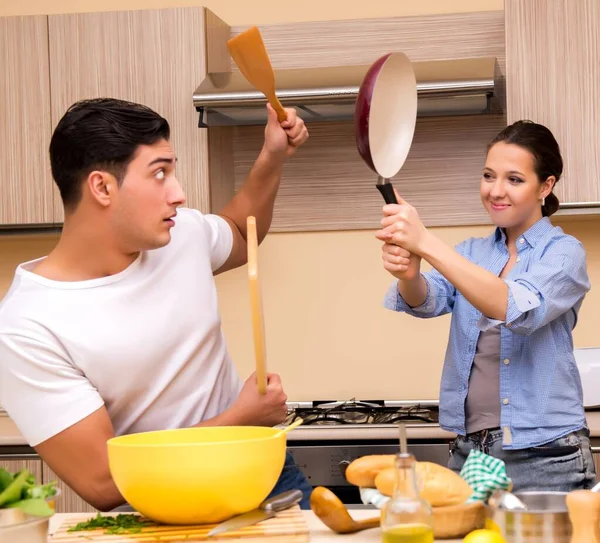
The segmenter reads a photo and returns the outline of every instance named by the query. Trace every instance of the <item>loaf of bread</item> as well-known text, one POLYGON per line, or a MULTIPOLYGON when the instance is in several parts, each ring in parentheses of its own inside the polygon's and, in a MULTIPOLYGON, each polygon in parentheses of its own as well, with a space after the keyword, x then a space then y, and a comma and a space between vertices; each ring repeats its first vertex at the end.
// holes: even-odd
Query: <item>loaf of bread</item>
MULTIPOLYGON (((420 496, 433 507, 450 506, 464 503, 474 492, 464 479, 448 468, 432 462, 417 462, 415 466, 418 480, 420 496)), ((386 468, 378 473, 375 478, 375 487, 383 494, 390 497, 393 493, 396 474, 395 468, 386 468)))
POLYGON ((350 483, 360 487, 375 488, 375 478, 382 470, 394 468, 396 455, 390 454, 388 455, 369 455, 358 458, 349 464, 344 475, 350 483))

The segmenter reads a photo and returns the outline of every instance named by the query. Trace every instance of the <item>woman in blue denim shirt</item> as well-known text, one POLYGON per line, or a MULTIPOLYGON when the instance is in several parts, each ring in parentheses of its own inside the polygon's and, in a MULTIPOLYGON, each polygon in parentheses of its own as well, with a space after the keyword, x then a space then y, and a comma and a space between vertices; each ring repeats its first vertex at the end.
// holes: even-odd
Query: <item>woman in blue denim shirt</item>
POLYGON ((383 267, 398 279, 386 294, 385 307, 421 318, 429 318, 451 313, 450 335, 443 368, 440 391, 440 426, 458 435, 451 445, 449 467, 459 473, 471 449, 480 450, 504 461, 515 490, 545 490, 566 491, 591 487, 596 480, 585 416, 581 383, 573 352, 573 331, 583 299, 590 288, 586 267, 586 256, 581 242, 551 224, 549 218, 560 206, 552 190, 562 174, 563 164, 558 144, 547 127, 528 121, 519 121, 502 130, 489 146, 480 184, 481 200, 496 228, 488 238, 470 238, 451 249, 423 225, 416 210, 399 197, 399 204, 383 207, 382 229, 375 236, 383 242, 383 267), (420 272, 422 258, 432 266, 432 271, 420 272))

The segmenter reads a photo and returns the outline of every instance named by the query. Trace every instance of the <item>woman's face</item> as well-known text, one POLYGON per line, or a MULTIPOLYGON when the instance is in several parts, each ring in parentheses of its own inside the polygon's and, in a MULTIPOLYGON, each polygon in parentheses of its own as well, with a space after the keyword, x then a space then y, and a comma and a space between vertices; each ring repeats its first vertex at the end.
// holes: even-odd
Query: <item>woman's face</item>
POLYGON ((543 198, 551 192, 555 180, 552 176, 542 184, 534 170, 534 158, 529 151, 517 145, 500 142, 492 146, 488 153, 482 176, 480 190, 482 202, 495 225, 506 229, 508 233, 521 234, 542 217, 541 207, 543 198))

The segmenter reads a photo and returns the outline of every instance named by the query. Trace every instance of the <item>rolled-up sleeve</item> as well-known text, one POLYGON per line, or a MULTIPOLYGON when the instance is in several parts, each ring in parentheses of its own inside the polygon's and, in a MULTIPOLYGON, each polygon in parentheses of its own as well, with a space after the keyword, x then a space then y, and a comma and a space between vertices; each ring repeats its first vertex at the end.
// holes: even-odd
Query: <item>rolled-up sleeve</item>
POLYGON ((478 326, 484 330, 501 323, 514 332, 523 335, 529 335, 552 321, 578 304, 590 289, 590 282, 588 277, 585 251, 581 244, 577 240, 560 243, 550 247, 540 260, 532 264, 529 270, 504 280, 508 287, 508 298, 505 322, 482 317, 478 326))
POLYGON ((391 285, 384 299, 384 307, 391 310, 399 312, 403 312, 416 317, 425 318, 430 318, 442 315, 450 312, 453 306, 455 291, 453 286, 442 276, 438 272, 434 271, 422 273, 427 286, 427 293, 425 301, 420 306, 412 307, 408 305, 398 291, 398 283, 396 282, 391 285))
MULTIPOLYGON (((443 315, 451 312, 453 308, 456 294, 456 290, 453 284, 448 281, 438 270, 433 269, 422 274, 427 286, 427 293, 425 301, 420 306, 412 307, 406 303, 398 291, 398 281, 394 282, 389 288, 384 299, 384 307, 391 310, 404 313, 421 318, 431 318, 443 315)), ((455 251, 469 259, 468 249, 471 245, 471 240, 466 240, 455 247, 455 251)))

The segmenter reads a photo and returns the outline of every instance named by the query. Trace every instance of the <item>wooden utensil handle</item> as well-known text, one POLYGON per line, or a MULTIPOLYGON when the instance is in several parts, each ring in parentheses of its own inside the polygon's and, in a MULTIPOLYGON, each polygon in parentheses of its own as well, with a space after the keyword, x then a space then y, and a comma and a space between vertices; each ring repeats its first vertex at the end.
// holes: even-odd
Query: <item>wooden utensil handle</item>
POLYGON ((373 518, 362 519, 355 522, 360 525, 361 529, 367 529, 379 527, 381 524, 381 518, 380 516, 378 517, 371 517, 373 518))
POLYGON ((259 394, 265 395, 267 386, 266 355, 266 350, 264 326, 264 318, 262 304, 262 295, 260 285, 258 270, 258 244, 256 220, 252 215, 247 218, 247 236, 248 264, 250 299, 252 315, 252 322, 254 341, 256 372, 257 382, 259 394))
POLYGON ((277 113, 279 123, 286 121, 287 119, 287 114, 285 110, 276 95, 273 95, 268 98, 271 105, 277 113))
POLYGON ((576 490, 567 494, 566 501, 567 507, 573 530, 572 531, 571 543, 600 543, 600 494, 586 490, 576 490))

